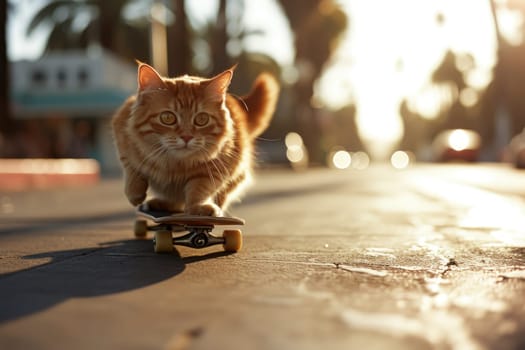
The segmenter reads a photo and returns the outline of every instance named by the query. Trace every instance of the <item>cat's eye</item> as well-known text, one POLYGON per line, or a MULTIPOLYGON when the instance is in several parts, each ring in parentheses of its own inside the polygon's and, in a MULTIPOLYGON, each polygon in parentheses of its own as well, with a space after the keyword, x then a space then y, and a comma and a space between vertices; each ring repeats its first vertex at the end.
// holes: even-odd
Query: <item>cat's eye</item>
POLYGON ((194 124, 198 126, 204 126, 209 123, 210 117, 207 113, 206 113, 198 113, 194 118, 194 124))
POLYGON ((172 125, 176 123, 177 119, 177 117, 172 112, 164 111, 159 116, 161 122, 166 125, 172 125))

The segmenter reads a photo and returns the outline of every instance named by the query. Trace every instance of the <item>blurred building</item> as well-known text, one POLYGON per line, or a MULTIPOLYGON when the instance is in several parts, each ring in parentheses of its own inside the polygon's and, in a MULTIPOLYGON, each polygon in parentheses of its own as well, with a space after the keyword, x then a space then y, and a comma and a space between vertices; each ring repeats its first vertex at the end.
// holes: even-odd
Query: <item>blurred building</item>
POLYGON ((136 90, 136 68, 128 62, 124 62, 108 52, 102 52, 95 55, 88 55, 83 51, 66 51, 47 54, 35 61, 18 61, 11 64, 12 111, 18 126, 18 144, 28 148, 22 157, 45 157, 96 158, 100 163, 103 171, 107 173, 118 171, 119 166, 115 155, 109 122, 112 115, 125 99, 136 90), (33 149, 39 150, 40 154, 32 154, 31 147, 26 147, 33 142, 33 149), (36 144, 40 138, 45 145, 36 144))

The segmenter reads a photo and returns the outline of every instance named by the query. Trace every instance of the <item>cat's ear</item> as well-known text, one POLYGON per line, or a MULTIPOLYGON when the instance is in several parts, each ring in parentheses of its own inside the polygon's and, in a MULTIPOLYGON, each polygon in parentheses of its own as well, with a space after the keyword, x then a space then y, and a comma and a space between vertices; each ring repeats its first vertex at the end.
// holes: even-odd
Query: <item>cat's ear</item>
POLYGON ((139 63, 138 72, 138 85, 139 91, 151 90, 166 89, 166 85, 165 84, 160 76, 154 68, 142 62, 137 62, 139 63))
POLYGON ((231 68, 221 73, 210 79, 205 89, 205 95, 209 100, 214 101, 220 102, 224 100, 226 93, 231 81, 233 74, 233 72, 236 67, 236 65, 231 68))

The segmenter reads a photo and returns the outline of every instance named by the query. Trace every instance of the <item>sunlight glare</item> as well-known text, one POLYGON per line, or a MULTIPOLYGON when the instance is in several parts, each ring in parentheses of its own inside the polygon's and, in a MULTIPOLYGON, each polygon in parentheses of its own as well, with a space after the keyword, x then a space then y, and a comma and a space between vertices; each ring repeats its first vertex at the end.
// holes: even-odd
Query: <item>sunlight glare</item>
POLYGON ((451 84, 442 84, 423 88, 415 97, 408 100, 408 106, 411 111, 421 115, 424 119, 432 120, 437 118, 442 110, 449 108, 457 98, 458 94, 457 87, 451 84))
POLYGON ((508 198, 500 195, 481 190, 472 190, 471 199, 472 204, 466 215, 462 217, 459 223, 461 227, 470 228, 481 228, 492 229, 491 235, 495 238, 507 244, 512 245, 518 244, 523 246, 525 239, 522 228, 523 218, 524 212, 522 199, 517 196, 508 198))
POLYGON ((488 84, 492 81, 493 77, 493 75, 492 71, 488 71, 484 72, 479 70, 475 70, 468 72, 465 76, 465 82, 471 87, 476 89, 481 90, 488 86, 488 84))
MULTIPOLYGON (((450 49, 460 57, 457 63, 462 71, 469 86, 479 91, 485 88, 491 80, 493 67, 496 60, 495 50, 496 39, 489 2, 480 3, 476 0, 425 2, 415 0, 383 1, 379 10, 378 1, 362 0, 339 0, 341 6, 349 16, 351 26, 317 84, 316 94, 328 108, 339 109, 350 103, 355 103, 357 112, 356 119, 360 136, 373 157, 377 157, 376 153, 386 149, 385 159, 388 159, 404 132, 399 110, 402 101, 408 98, 410 110, 421 115, 426 119, 436 119, 443 110, 448 109, 459 97, 459 91, 450 84, 432 85, 432 73, 441 62, 445 53, 450 49), (442 14, 442 21, 436 21, 437 14, 442 14), (465 25, 465 18, 469 18, 469 25, 465 25)), ((463 97, 465 104, 474 104, 473 93, 468 92, 463 97)))
MULTIPOLYGON (((444 180, 438 181, 422 177, 413 182, 422 192, 437 198, 444 198, 463 210, 455 211, 458 226, 465 229, 489 231, 491 237, 506 245, 525 247, 525 235, 523 231, 523 219, 525 215, 524 199, 518 195, 501 194, 475 186, 462 184, 444 180)), ((484 172, 476 168, 469 176, 476 178, 486 176, 484 172)))

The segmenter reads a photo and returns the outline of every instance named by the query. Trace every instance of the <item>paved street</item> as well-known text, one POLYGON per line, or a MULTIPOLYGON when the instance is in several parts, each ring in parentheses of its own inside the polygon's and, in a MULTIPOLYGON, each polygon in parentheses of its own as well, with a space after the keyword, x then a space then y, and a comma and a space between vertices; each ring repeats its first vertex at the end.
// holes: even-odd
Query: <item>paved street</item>
POLYGON ((0 193, 0 349, 435 349, 473 350, 484 349, 525 349, 525 172, 500 165, 421 165, 402 171, 379 165, 363 171, 343 171, 316 169, 300 173, 283 170, 261 170, 256 183, 242 203, 234 206, 230 213, 245 219, 243 251, 228 256, 217 246, 199 250, 178 247, 175 254, 154 255, 151 241, 133 239, 133 209, 126 203, 119 180, 106 180, 92 187, 24 193, 0 193))

